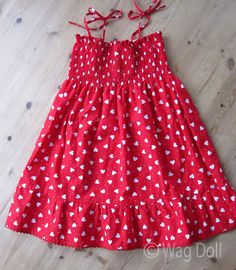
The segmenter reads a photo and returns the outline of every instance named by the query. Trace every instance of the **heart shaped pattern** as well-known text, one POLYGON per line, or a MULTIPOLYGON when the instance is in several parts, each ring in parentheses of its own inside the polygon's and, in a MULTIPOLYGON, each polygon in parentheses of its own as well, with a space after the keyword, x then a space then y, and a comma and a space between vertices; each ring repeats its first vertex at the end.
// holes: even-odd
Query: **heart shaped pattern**
POLYGON ((184 86, 168 67, 163 41, 160 32, 137 41, 130 41, 106 43, 96 39, 77 36, 73 49, 68 77, 63 83, 54 100, 47 118, 35 145, 35 148, 20 178, 7 218, 6 227, 15 231, 28 233, 55 244, 73 247, 104 247, 110 249, 129 249, 143 247, 147 244, 156 243, 159 247, 184 246, 236 227, 236 193, 226 180, 216 152, 204 125, 192 100, 184 86))

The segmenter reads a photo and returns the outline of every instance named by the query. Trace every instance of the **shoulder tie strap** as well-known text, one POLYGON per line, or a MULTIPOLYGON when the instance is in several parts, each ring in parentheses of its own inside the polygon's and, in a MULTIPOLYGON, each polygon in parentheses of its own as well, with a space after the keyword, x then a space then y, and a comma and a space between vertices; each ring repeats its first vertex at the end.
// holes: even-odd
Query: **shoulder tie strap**
POLYGON ((103 29, 103 34, 102 38, 104 41, 105 37, 105 27, 108 23, 109 20, 113 19, 117 19, 121 18, 123 14, 121 10, 112 10, 111 13, 106 16, 101 15, 100 13, 93 8, 90 7, 84 18, 84 25, 81 25, 77 23, 70 21, 68 21, 69 23, 83 28, 87 30, 89 36, 91 37, 91 30, 96 30, 103 29), (97 21, 102 21, 100 25, 96 27, 89 27, 89 24, 97 21), (86 20, 89 15, 90 19, 86 20))
POLYGON ((138 39, 140 39, 141 35, 141 31, 145 29, 149 23, 150 21, 150 15, 155 12, 158 11, 159 11, 166 7, 165 5, 162 5, 162 0, 152 0, 152 3, 146 11, 142 10, 137 4, 135 0, 132 0, 137 11, 131 10, 129 11, 128 16, 130 20, 134 20, 138 18, 140 18, 140 20, 138 28, 132 35, 131 37, 132 41, 136 36, 138 33, 138 39), (142 19, 144 18, 146 19, 144 23, 143 24, 142 19))

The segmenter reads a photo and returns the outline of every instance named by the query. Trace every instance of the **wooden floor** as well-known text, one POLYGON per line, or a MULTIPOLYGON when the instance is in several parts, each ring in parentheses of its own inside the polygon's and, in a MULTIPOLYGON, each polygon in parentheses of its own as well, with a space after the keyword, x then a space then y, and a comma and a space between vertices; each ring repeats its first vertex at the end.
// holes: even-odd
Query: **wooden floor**
MULTIPOLYGON (((130 251, 110 251, 103 249, 92 249, 76 250, 50 245, 43 241, 27 235, 12 232, 3 227, 12 196, 23 168, 33 148, 34 143, 45 119, 58 88, 67 75, 70 54, 76 33, 85 34, 84 30, 66 23, 70 19, 81 23, 86 10, 91 5, 105 14, 112 8, 119 8, 127 12, 132 6, 131 0, 90 1, 74 0, 0 0, 0 155, 0 214, 0 269, 8 270, 49 269, 65 270, 94 269, 143 269, 147 270, 152 269, 216 269, 232 270, 236 269, 236 230, 223 234, 204 242, 205 248, 212 247, 202 258, 196 258, 196 253, 200 247, 194 244, 185 256, 166 254, 163 249, 152 259, 145 256, 142 249, 130 251)), ((165 0, 167 9, 152 16, 152 22, 144 34, 159 30, 163 32, 170 65, 172 69, 182 80, 196 104, 217 149, 223 167, 231 185, 236 189, 236 70, 235 66, 236 52, 236 0, 165 0)), ((113 23, 107 32, 107 40, 128 38, 137 26, 137 22, 128 22, 127 16, 121 20, 113 23)))

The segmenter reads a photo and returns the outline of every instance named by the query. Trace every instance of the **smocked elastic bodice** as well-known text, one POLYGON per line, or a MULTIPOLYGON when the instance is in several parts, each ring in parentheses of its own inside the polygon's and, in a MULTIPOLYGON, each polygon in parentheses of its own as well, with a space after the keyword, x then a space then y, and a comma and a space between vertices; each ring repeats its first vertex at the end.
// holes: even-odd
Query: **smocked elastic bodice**
POLYGON ((101 39, 93 37, 76 35, 76 41, 73 48, 70 65, 69 76, 80 83, 95 85, 100 84, 98 85, 117 83, 121 84, 134 82, 136 83, 157 78, 158 76, 167 72, 167 59, 165 51, 164 44, 161 32, 156 32, 135 41, 129 40, 106 42, 101 39))

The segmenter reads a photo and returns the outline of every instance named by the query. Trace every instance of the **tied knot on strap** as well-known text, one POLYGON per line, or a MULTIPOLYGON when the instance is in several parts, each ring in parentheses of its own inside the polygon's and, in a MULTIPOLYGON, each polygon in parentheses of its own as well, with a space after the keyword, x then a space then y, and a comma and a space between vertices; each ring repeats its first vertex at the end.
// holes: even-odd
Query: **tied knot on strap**
POLYGON ((89 7, 88 11, 85 16, 84 19, 84 26, 76 23, 75 22, 67 21, 70 23, 76 25, 85 29, 88 31, 89 36, 91 36, 90 30, 96 30, 103 29, 103 40, 105 37, 105 27, 108 23, 109 20, 112 20, 121 18, 123 14, 121 10, 117 10, 115 9, 111 11, 111 13, 106 16, 104 16, 94 9, 95 8, 89 7), (89 24, 97 22, 97 21, 101 21, 101 23, 99 26, 93 27, 89 27, 89 24))
POLYGON ((133 0, 134 6, 135 4, 136 11, 132 10, 129 11, 128 16, 130 20, 140 19, 139 27, 132 35, 132 40, 138 33, 139 35, 139 39, 140 37, 141 30, 145 29, 149 23, 150 21, 150 15, 155 12, 158 11, 159 11, 166 7, 163 3, 162 5, 162 0, 153 0, 152 3, 147 10, 142 10, 137 4, 135 0, 133 0), (144 18, 146 19, 145 22, 142 22, 143 17, 144 18))

